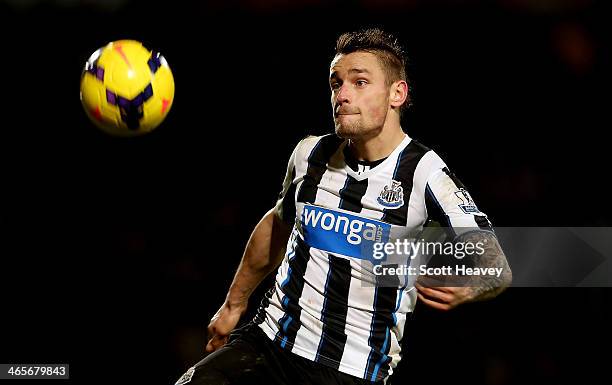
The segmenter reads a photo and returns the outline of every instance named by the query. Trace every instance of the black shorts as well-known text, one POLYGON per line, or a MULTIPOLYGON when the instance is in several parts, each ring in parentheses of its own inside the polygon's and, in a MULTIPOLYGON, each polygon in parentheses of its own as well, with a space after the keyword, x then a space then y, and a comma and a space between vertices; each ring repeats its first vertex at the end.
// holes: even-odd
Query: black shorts
POLYGON ((348 385, 382 385, 382 381, 376 383, 340 372, 334 369, 301 357, 274 344, 256 324, 250 323, 231 333, 227 344, 207 356, 187 371, 176 384, 199 385, 252 385, 256 384, 283 385, 304 385, 308 384, 317 385, 337 384, 348 385))

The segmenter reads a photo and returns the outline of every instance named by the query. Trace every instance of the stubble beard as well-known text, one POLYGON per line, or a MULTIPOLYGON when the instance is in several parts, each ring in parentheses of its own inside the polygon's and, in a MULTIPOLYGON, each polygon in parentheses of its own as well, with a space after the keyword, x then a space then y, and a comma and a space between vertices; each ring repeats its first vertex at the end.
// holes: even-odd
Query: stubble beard
POLYGON ((343 123, 335 122, 335 129, 336 135, 342 138, 347 139, 351 139, 360 136, 365 131, 360 121, 357 121, 348 123, 343 123))
POLYGON ((366 127, 361 119, 359 119, 354 121, 342 123, 338 121, 335 122, 335 132, 337 136, 344 139, 361 140, 372 136, 376 136, 382 129, 382 125, 379 127, 366 127))

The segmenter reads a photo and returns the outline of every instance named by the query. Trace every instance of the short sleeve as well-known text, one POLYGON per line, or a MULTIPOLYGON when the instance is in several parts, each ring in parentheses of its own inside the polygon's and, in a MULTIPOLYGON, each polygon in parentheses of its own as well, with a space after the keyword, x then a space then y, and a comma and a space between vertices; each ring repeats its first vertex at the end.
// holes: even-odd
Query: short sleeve
POLYGON ((452 235, 456 236, 470 231, 477 230, 493 231, 492 226, 485 214, 479 210, 476 204, 465 187, 454 174, 446 166, 432 171, 427 180, 425 188, 425 201, 428 219, 433 220, 448 228, 452 235))

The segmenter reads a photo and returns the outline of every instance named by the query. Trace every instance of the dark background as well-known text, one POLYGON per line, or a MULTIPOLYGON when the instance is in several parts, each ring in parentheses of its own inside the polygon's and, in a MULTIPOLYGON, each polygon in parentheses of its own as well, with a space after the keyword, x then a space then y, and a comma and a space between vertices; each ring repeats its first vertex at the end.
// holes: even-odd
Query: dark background
MULTIPOLYGON (((0 1, 0 165, 0 319, 0 363, 70 362, 72 383, 109 383, 170 384, 203 355, 205 325, 222 302, 252 228, 274 201, 284 176, 287 160, 296 142, 307 134, 321 135, 333 129, 327 77, 336 37, 343 31, 376 25, 398 34, 411 58, 409 72, 414 88, 414 107, 403 119, 402 126, 413 137, 437 151, 461 179, 496 226, 610 226, 608 144, 610 85, 610 8, 603 2, 583 0, 416 1, 212 1, 4 1, 0 1), (98 131, 83 113, 78 94, 81 69, 91 53, 111 40, 133 38, 163 53, 175 74, 176 96, 169 117, 154 133, 135 139, 112 138, 98 131)), ((611 291, 603 288, 512 288, 492 302, 468 305, 446 314, 420 306, 406 326, 405 355, 393 383, 551 384, 608 382, 605 354, 594 349, 609 349, 611 291)), ((261 290, 252 299, 256 306, 261 290)))

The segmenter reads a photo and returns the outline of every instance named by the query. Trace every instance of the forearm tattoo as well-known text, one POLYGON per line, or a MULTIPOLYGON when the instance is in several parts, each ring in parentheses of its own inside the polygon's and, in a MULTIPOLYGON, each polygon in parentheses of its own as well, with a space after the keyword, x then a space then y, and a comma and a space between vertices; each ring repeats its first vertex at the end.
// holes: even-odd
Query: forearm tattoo
POLYGON ((502 274, 498 277, 493 275, 472 276, 466 284, 471 291, 472 300, 483 300, 495 297, 509 286, 512 280, 512 273, 507 261, 506 257, 496 237, 493 233, 481 231, 473 231, 457 237, 456 242, 470 243, 475 244, 481 242, 484 250, 481 255, 475 254, 470 257, 475 267, 490 268, 502 268, 502 274))

